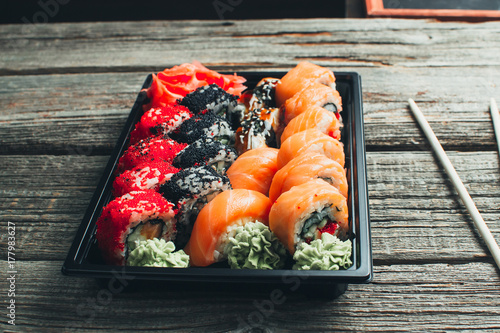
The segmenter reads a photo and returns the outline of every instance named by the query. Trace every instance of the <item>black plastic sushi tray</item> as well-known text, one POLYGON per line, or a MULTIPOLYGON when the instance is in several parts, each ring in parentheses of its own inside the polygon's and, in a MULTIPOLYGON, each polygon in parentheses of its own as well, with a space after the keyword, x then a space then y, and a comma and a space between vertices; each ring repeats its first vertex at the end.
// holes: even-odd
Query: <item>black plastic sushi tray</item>
MULTIPOLYGON (((342 141, 344 145, 346 161, 345 165, 349 187, 348 205, 351 230, 349 235, 353 245, 352 258, 353 265, 349 269, 334 271, 323 271, 317 270, 301 271, 289 269, 271 270, 239 270, 231 269, 225 264, 217 264, 202 268, 195 267, 185 268, 165 268, 118 266, 107 265, 102 259, 98 249, 95 236, 97 220, 103 208, 111 199, 111 192, 115 169, 125 149, 129 135, 142 114, 142 105, 146 98, 145 92, 141 90, 133 107, 83 219, 62 268, 63 275, 96 278, 103 282, 119 279, 127 279, 126 285, 132 288, 138 283, 144 286, 144 280, 154 280, 156 289, 163 280, 166 287, 179 290, 195 286, 204 288, 209 286, 211 290, 221 287, 225 288, 229 285, 238 288, 243 287, 263 291, 278 288, 285 292, 304 291, 318 296, 335 297, 345 292, 349 284, 369 283, 373 274, 372 260, 369 210, 367 186, 361 79, 360 74, 353 72, 335 72, 337 88, 342 98, 344 127, 342 135, 342 141)), ((240 72, 247 80, 246 85, 251 89, 264 77, 282 77, 286 72, 240 72)), ((153 75, 149 75, 145 81, 143 89, 150 86, 153 75)))

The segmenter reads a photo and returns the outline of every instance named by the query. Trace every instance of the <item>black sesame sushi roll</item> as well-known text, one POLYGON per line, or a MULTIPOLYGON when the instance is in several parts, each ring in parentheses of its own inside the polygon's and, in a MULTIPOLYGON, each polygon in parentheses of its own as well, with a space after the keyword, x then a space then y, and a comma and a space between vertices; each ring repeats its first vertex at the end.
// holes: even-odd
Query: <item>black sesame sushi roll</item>
POLYGON ((226 112, 231 112, 238 105, 238 97, 227 92, 216 84, 210 84, 210 85, 199 87, 194 91, 186 95, 183 99, 179 101, 179 104, 186 107, 195 114, 198 114, 203 111, 206 110, 214 111, 218 116, 225 116, 226 112))
POLYGON ((211 167, 204 165, 203 166, 193 167, 182 170, 171 177, 172 178, 160 187, 160 193, 169 201, 177 205, 178 211, 176 215, 177 221, 177 234, 175 242, 177 248, 183 248, 189 239, 193 225, 201 209, 217 195, 223 191, 231 189, 229 178, 219 174, 211 167))
POLYGON ((176 156, 173 161, 173 165, 177 168, 183 169, 195 166, 207 165, 213 167, 220 174, 225 174, 226 170, 231 166, 238 156, 236 150, 232 147, 223 144, 210 138, 202 138, 189 145, 176 156))
POLYGON ((224 144, 231 144, 234 140, 234 132, 225 118, 218 116, 212 111, 205 111, 187 120, 169 134, 170 137, 178 142, 190 144, 201 138, 212 138, 224 144))

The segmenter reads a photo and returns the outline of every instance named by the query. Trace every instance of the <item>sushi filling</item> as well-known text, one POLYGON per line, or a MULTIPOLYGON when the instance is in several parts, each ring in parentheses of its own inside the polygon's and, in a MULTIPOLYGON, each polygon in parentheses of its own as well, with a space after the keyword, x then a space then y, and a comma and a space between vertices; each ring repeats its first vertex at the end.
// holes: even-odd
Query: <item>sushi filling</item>
POLYGON ((125 256, 127 258, 129 252, 135 249, 139 243, 149 239, 159 238, 165 233, 164 230, 165 222, 160 219, 154 219, 148 221, 144 223, 140 223, 139 225, 132 229, 127 238, 126 243, 127 244, 125 256))
POLYGON ((220 142, 225 145, 229 145, 233 144, 234 140, 234 132, 228 124, 227 122, 221 122, 219 123, 215 123, 211 126, 204 129, 204 133, 205 137, 209 138, 213 138, 215 140, 220 142))
POLYGON ((237 130, 240 125, 243 119, 246 112, 246 108, 243 104, 239 104, 232 109, 227 111, 225 116, 228 122, 231 126, 232 130, 237 130))
POLYGON ((207 164, 211 166, 217 171, 217 173, 222 174, 231 166, 232 162, 224 160, 220 160, 212 163, 207 164))
POLYGON ((333 103, 328 103, 322 106, 322 107, 328 111, 337 113, 338 109, 337 106, 333 103))
POLYGON ((332 235, 336 235, 338 228, 338 223, 332 220, 329 215, 330 207, 327 207, 320 211, 314 212, 304 223, 301 231, 300 238, 308 243, 312 241, 321 238, 322 233, 327 233, 332 235))

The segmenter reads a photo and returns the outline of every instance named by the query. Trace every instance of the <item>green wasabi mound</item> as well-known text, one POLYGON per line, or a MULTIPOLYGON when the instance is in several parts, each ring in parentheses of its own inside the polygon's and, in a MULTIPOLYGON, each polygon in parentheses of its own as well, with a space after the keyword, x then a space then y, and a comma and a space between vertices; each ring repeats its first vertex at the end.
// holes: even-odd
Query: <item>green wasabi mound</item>
POLYGON ((293 256, 296 263, 294 264, 293 269, 300 270, 336 270, 349 268, 352 264, 351 258, 352 248, 352 244, 350 240, 342 241, 335 236, 327 233, 322 233, 321 239, 317 239, 308 244, 304 242, 299 244, 293 256))
POLYGON ((265 269, 269 270, 282 268, 285 263, 286 250, 276 237, 267 226, 260 222, 250 222, 242 226, 235 228, 236 232, 234 237, 229 237, 229 241, 224 251, 227 254, 230 267, 234 269, 265 269))
POLYGON ((175 245, 172 241, 167 242, 163 239, 156 239, 140 240, 135 241, 135 247, 129 254, 127 262, 127 265, 132 266, 157 267, 169 267, 184 268, 189 266, 189 256, 182 250, 175 252, 175 245))

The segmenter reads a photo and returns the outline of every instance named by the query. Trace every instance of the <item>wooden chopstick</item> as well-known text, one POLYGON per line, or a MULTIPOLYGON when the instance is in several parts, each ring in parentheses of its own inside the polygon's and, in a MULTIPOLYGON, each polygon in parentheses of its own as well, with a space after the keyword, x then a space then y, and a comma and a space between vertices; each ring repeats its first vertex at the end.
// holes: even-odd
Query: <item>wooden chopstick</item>
POLYGON ((447 174, 452 182, 460 197, 464 203, 472 218, 475 225, 486 244, 498 267, 500 270, 500 249, 488 227, 481 216, 468 192, 459 177, 455 169, 451 163, 429 124, 413 99, 408 99, 410 108, 419 124, 430 142, 431 145, 437 155, 447 174))
POLYGON ((494 98, 491 98, 490 105, 490 110, 495 134, 497 142, 497 147, 500 154, 500 116, 499 112, 498 107, 494 98))

